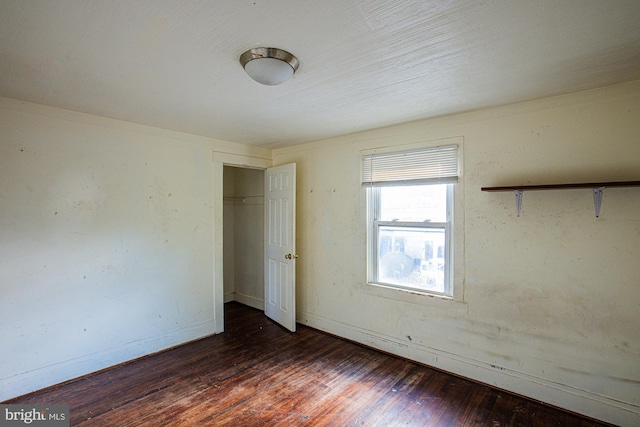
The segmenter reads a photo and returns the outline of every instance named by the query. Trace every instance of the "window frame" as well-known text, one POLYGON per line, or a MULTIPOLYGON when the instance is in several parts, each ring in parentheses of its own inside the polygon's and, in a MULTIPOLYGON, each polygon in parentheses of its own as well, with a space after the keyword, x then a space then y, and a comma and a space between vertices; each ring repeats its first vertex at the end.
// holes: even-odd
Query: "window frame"
POLYGON ((381 188, 399 186, 392 183, 372 185, 366 188, 367 217, 367 284, 380 286, 417 293, 432 295, 450 299, 454 299, 454 264, 453 260, 454 248, 454 201, 455 183, 417 183, 410 186, 446 185, 446 222, 386 221, 380 220, 382 199, 381 188), (417 287, 385 282, 379 279, 379 269, 380 259, 378 255, 380 227, 427 229, 444 229, 444 288, 443 292, 436 291, 417 287))

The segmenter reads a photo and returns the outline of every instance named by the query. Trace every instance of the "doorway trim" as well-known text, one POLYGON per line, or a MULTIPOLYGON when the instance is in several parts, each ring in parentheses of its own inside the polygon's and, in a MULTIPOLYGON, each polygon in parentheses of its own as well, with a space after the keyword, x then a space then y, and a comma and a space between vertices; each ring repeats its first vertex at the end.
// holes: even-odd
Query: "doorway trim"
POLYGON ((224 332, 224 294, 223 229, 224 225, 223 220, 223 211, 224 207, 223 192, 223 186, 224 166, 229 166, 263 170, 272 166, 273 160, 271 159, 213 151, 213 158, 213 274, 213 293, 214 333, 219 333, 224 332))

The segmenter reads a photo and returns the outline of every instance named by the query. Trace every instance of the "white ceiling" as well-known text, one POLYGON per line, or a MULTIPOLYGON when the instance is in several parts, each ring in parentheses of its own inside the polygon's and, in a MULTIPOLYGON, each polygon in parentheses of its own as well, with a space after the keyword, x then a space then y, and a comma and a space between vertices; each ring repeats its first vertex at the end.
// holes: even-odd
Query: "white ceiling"
POLYGON ((0 96, 194 134, 266 147, 280 147, 413 120, 501 105, 640 79, 640 0, 407 0, 401 1, 363 0, 283 1, 271 0, 180 0, 0 0, 0 96), (243 51, 258 46, 277 47, 290 51, 300 59, 300 67, 293 79, 279 86, 261 86, 246 75, 237 60, 243 51))

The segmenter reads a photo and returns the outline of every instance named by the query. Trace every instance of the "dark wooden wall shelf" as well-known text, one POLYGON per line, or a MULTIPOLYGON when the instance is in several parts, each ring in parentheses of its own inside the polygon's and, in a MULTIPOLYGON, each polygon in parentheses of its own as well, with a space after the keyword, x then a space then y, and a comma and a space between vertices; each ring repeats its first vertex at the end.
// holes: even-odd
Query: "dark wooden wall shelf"
POLYGON ((569 189, 592 188, 594 196, 595 213, 596 217, 600 217, 600 208, 604 189, 608 187, 640 187, 640 181, 613 181, 611 182, 579 183, 559 184, 535 185, 510 186, 492 187, 482 187, 480 191, 493 192, 498 192, 515 191, 517 216, 520 216, 523 191, 558 190, 569 189))

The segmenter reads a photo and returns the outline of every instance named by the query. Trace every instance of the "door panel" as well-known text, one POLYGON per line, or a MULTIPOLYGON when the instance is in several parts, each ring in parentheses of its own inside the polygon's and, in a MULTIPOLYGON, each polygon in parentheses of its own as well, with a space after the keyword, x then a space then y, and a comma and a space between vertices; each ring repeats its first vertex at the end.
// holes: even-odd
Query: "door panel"
POLYGON ((267 169, 265 173, 265 202, 267 207, 265 213, 265 314, 272 319, 291 331, 295 331, 296 327, 295 284, 295 265, 297 256, 295 252, 295 192, 296 168, 294 163, 267 169))

